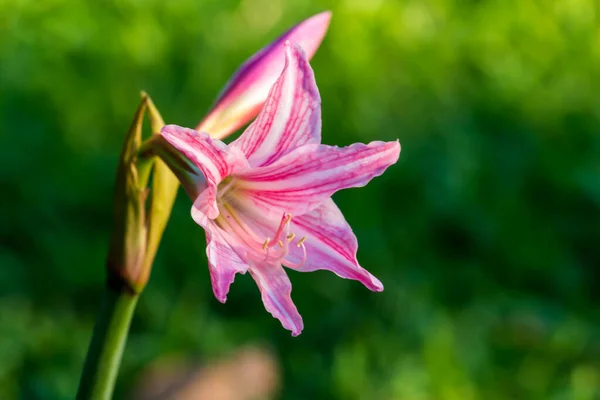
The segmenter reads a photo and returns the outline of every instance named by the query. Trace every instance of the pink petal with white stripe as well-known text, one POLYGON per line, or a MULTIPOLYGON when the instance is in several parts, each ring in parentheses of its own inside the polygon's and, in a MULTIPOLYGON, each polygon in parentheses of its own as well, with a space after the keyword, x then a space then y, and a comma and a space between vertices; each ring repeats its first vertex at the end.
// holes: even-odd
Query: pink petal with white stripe
POLYGON ((286 62, 283 71, 271 89, 264 106, 258 117, 231 146, 240 148, 244 153, 253 167, 268 165, 282 156, 300 146, 310 143, 320 143, 321 137, 321 121, 320 98, 313 72, 303 51, 298 45, 286 42, 285 46, 286 62))
POLYGON ((281 36, 248 59, 234 74, 218 97, 209 113, 196 129, 209 132, 213 137, 222 138, 244 125, 258 114, 268 94, 271 87, 280 75, 284 65, 284 43, 288 41, 299 44, 307 54, 309 59, 314 55, 321 43, 330 23, 331 12, 327 11, 313 16, 294 26, 281 36))
POLYGON ((264 167, 250 169, 237 175, 237 186, 244 201, 248 203, 247 207, 255 207, 270 218, 275 218, 285 211, 294 215, 302 215, 314 209, 339 189, 364 186, 373 178, 382 174, 385 169, 397 161, 400 153, 400 146, 398 142, 384 142, 376 141, 366 145, 358 143, 344 148, 322 145, 305 145, 284 156, 272 164, 264 167))
POLYGON ((216 226, 211 229, 206 229, 207 243, 207 247, 206 251, 213 290, 215 296, 220 302, 225 303, 230 286, 233 282, 237 273, 245 274, 248 268, 248 264, 236 253, 233 246, 229 245, 224 237, 227 233, 220 231, 216 226))
POLYGON ((261 293, 262 300, 267 311, 269 312, 282 323, 283 327, 291 331, 293 336, 297 336, 303 331, 303 323, 302 318, 298 312, 291 298, 291 292, 292 288, 291 283, 285 271, 281 265, 260 264, 251 267, 249 271, 259 288, 261 293))
MULTIPOLYGON (((306 237, 304 243, 308 256, 305 263, 294 270, 305 272, 319 270, 328 270, 343 278, 355 280, 364 284, 368 289, 378 292, 383 291, 383 285, 379 280, 359 265, 356 256, 358 245, 356 237, 343 215, 332 199, 327 199, 320 206, 308 213, 292 219, 292 230, 297 238, 306 237)), ((290 246, 291 251, 287 259, 296 264, 300 264, 303 257, 301 250, 295 246, 290 246)))
POLYGON ((211 138, 205 133, 173 125, 167 125, 161 129, 161 136, 172 146, 178 150, 198 168, 200 169, 206 180, 206 187, 199 194, 194 203, 196 209, 212 220, 220 214, 216 203, 217 186, 224 178, 238 170, 242 170, 248 166, 247 162, 243 154, 236 149, 230 148, 222 142, 211 138))

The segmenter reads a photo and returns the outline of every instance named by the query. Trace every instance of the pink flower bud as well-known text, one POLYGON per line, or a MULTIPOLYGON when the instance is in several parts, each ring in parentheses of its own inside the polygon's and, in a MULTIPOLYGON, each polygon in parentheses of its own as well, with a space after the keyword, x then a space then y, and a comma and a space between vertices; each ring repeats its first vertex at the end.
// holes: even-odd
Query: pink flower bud
POLYGON ((284 42, 289 41, 300 45, 309 59, 315 54, 328 28, 332 12, 326 11, 313 16, 294 26, 273 42, 252 56, 241 65, 221 92, 207 116, 199 124, 195 130, 207 132, 214 138, 222 138, 238 129, 247 123, 257 115, 265 101, 271 87, 282 72, 285 62, 284 42))

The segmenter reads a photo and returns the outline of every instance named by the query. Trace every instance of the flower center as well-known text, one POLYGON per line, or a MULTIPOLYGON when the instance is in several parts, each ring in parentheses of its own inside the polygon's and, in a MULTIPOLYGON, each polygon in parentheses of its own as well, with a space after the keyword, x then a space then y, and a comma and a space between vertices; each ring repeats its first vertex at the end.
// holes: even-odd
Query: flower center
POLYGON ((280 263, 290 268, 300 268, 307 261, 307 251, 304 243, 307 237, 303 237, 293 243, 297 236, 290 232, 292 215, 288 213, 284 213, 277 228, 272 236, 264 234, 272 229, 272 224, 254 217, 249 217, 247 212, 243 212, 241 207, 236 207, 234 181, 226 178, 219 186, 217 202, 220 214, 215 221, 221 228, 237 238, 245 248, 247 255, 253 262, 280 263), (302 249, 302 259, 297 263, 288 260, 292 244, 302 249))

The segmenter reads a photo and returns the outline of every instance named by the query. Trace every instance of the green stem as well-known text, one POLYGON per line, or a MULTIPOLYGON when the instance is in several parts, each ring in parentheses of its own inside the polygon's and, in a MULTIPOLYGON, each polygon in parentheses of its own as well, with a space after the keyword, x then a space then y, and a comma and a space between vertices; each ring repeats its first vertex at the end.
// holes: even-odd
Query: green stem
POLYGON ((106 289, 87 355, 77 395, 77 400, 109 400, 112 396, 117 375, 129 329, 130 324, 139 295, 133 293, 124 286, 108 284, 106 289))

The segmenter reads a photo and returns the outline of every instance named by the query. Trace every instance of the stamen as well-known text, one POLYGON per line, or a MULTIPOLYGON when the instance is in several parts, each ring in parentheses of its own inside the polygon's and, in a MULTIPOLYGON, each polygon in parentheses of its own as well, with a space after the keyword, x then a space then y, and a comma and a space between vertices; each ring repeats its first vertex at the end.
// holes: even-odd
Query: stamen
POLYGON ((242 218, 238 217, 234 210, 231 206, 226 203, 222 203, 223 209, 220 209, 221 213, 225 216, 225 220, 235 233, 242 238, 246 238, 245 242, 250 245, 248 240, 262 243, 255 233, 243 222, 242 218), (230 218, 234 221, 228 220, 230 218))
POLYGON ((270 251, 270 247, 277 243, 277 238, 273 244, 272 239, 268 238, 263 242, 243 221, 242 219, 236 215, 234 209, 227 204, 222 204, 223 207, 220 210, 222 214, 222 220, 225 225, 229 227, 236 236, 249 248, 255 250, 254 257, 249 252, 249 256, 265 262, 276 262, 286 255, 288 251, 279 251, 280 254, 272 255, 270 251), (260 252, 259 247, 264 251, 264 257, 256 253, 260 252))
MULTIPOLYGON (((306 246, 303 244, 305 243, 299 243, 303 250, 303 256, 302 260, 297 268, 298 268, 302 266, 306 263, 307 257, 307 253, 306 246)), ((303 240, 305 239, 307 238, 303 238, 303 240)))
POLYGON ((269 258, 270 254, 270 250, 267 245, 267 247, 265 247, 265 256, 263 260, 261 261, 266 262, 269 258))
POLYGON ((304 247, 303 242, 304 244, 304 241, 308 238, 305 236, 303 237, 298 241, 297 246, 298 247, 302 246, 303 247, 304 247))
POLYGON ((292 216, 289 212, 283 214, 278 227, 273 238, 268 237, 263 241, 260 237, 244 220, 241 215, 238 216, 235 209, 229 204, 224 202, 219 204, 221 214, 219 218, 222 222, 223 227, 227 226, 235 236, 242 240, 245 245, 254 250, 249 252, 248 256, 253 258, 258 261, 271 263, 281 263, 292 268, 299 268, 306 262, 307 256, 307 252, 304 243, 306 236, 298 241, 297 247, 302 247, 303 251, 302 261, 298 264, 291 264, 285 258, 289 254, 291 242, 296 238, 296 234, 290 232, 292 216))
POLYGON ((282 260, 282 263, 289 268, 299 268, 303 266, 306 263, 307 259, 307 251, 305 246, 303 242, 304 242, 305 238, 303 238, 297 245, 298 247, 302 247, 303 251, 303 255, 302 259, 299 264, 298 262, 297 264, 291 263, 287 260, 282 260))

